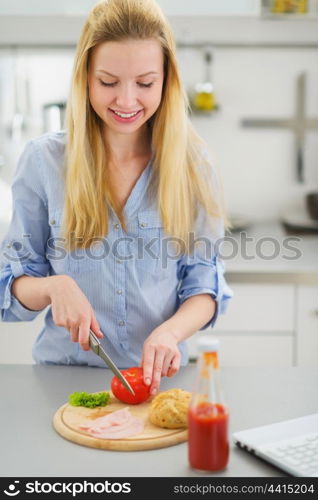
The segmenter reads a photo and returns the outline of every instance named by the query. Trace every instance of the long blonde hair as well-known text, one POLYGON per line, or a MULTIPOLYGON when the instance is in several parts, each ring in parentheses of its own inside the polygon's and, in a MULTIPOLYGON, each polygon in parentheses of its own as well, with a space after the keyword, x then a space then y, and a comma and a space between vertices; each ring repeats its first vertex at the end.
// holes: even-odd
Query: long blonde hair
POLYGON ((65 164, 65 196, 63 234, 68 250, 89 247, 89 241, 107 235, 109 225, 107 203, 114 208, 124 228, 126 227, 123 215, 116 201, 116 194, 112 192, 107 176, 107 149, 103 139, 101 120, 91 107, 88 95, 88 68, 91 50, 102 42, 132 39, 155 39, 160 42, 164 56, 164 79, 161 103, 151 120, 151 131, 152 149, 155 153, 154 157, 152 186, 155 190, 159 210, 165 232, 186 242, 189 232, 193 230, 198 206, 202 207, 208 215, 222 219, 225 227, 229 227, 224 208, 222 190, 214 183, 211 167, 204 154, 205 144, 195 131, 188 116, 189 104, 179 75, 174 37, 170 27, 158 5, 152 0, 103 0, 92 9, 84 26, 78 43, 74 64, 70 94, 67 105, 67 138, 65 164))

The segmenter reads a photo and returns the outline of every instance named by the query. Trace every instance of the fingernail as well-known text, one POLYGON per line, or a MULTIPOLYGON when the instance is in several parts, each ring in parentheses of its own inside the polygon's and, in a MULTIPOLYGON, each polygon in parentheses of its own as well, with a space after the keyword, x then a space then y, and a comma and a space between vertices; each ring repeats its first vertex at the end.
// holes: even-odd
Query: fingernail
POLYGON ((151 381, 151 379, 150 378, 146 378, 145 381, 145 383, 146 385, 150 385, 151 381))
POLYGON ((155 388, 154 387, 151 391, 151 394, 154 395, 157 393, 157 389, 155 388))

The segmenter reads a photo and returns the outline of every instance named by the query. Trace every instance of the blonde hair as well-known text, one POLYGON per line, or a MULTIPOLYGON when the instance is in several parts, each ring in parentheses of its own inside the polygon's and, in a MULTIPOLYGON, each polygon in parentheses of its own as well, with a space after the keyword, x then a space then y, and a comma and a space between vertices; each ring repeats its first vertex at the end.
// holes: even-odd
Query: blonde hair
POLYGON ((186 242, 189 232, 193 230, 199 205, 211 216, 221 218, 226 228, 228 223, 225 213, 222 191, 214 182, 211 167, 204 154, 205 144, 195 131, 188 117, 189 104, 181 82, 176 57, 175 41, 170 27, 158 5, 152 0, 103 0, 92 9, 84 26, 78 43, 74 64, 70 94, 67 105, 67 134, 65 174, 65 199, 63 229, 63 234, 68 250, 89 247, 89 241, 107 235, 109 226, 107 202, 113 207, 125 229, 126 226, 123 215, 116 201, 116 194, 112 192, 107 177, 107 148, 102 135, 102 122, 91 106, 88 95, 88 68, 91 50, 100 43, 111 41, 120 41, 130 39, 157 39, 162 46, 164 58, 164 79, 161 102, 155 114, 150 118, 152 149, 155 153, 153 166, 152 189, 156 197, 165 232, 186 242))

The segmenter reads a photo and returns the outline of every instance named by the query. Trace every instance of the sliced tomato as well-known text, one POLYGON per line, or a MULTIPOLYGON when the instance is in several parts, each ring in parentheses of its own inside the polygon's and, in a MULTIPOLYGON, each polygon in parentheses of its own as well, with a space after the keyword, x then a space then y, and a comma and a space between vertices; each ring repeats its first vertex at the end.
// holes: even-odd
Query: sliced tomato
POLYGON ((140 367, 132 367, 124 370, 120 370, 134 391, 136 395, 132 395, 124 386, 116 376, 113 377, 111 383, 111 388, 112 392, 117 399, 124 403, 131 404, 139 404, 145 401, 149 398, 150 394, 150 387, 145 384, 143 380, 143 369, 140 367))

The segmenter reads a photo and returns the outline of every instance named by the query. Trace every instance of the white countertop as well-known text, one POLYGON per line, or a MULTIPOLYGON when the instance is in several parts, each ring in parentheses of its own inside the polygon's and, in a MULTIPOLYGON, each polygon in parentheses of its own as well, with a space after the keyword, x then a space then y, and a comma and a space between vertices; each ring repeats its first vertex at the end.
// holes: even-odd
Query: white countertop
POLYGON ((220 249, 225 265, 227 276, 235 281, 241 277, 248 279, 262 279, 270 281, 279 279, 283 281, 313 283, 318 284, 318 235, 312 234, 296 234, 287 233, 282 224, 275 222, 259 222, 251 225, 247 230, 226 235, 225 240, 220 249))
MULTIPOLYGON (((66 402, 69 394, 79 390, 91 392, 109 389, 112 373, 107 369, 78 366, 0 365, 0 386, 2 402, 2 409, 0 413, 1 445, 5 452, 0 455, 1 476, 28 477, 148 477, 202 477, 202 473, 192 470, 188 465, 186 442, 166 448, 133 452, 109 451, 80 446, 61 437, 52 427, 52 419, 58 408, 66 402)), ((230 414, 229 428, 230 450, 230 460, 227 468, 217 473, 206 473, 207 477, 277 477, 287 476, 284 472, 247 453, 233 444, 232 433, 236 431, 311 414, 318 411, 316 383, 318 373, 317 368, 227 367, 221 371, 222 384, 230 414)), ((191 364, 182 368, 173 378, 162 378, 161 390, 178 387, 191 391, 197 367, 191 364)))

